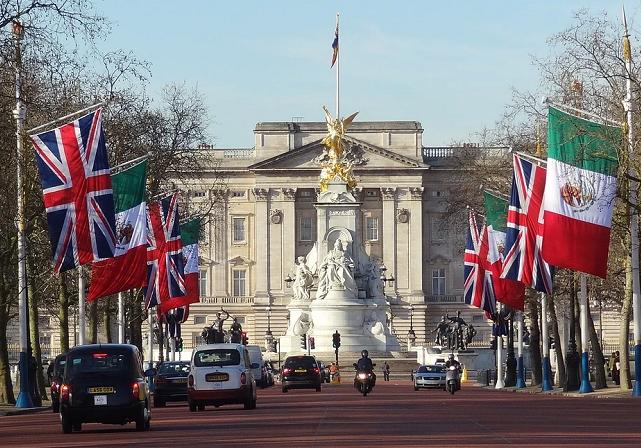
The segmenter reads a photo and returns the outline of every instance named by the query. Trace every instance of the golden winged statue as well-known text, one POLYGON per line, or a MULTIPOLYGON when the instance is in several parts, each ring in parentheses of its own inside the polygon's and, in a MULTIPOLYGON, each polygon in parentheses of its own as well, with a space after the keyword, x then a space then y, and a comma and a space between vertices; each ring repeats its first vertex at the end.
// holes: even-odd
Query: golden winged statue
POLYGON ((356 181, 351 171, 351 164, 344 160, 345 152, 344 138, 349 127, 358 113, 357 111, 341 121, 339 117, 334 118, 325 106, 323 106, 328 132, 322 141, 326 148, 327 154, 331 162, 322 164, 321 179, 320 186, 322 191, 326 191, 329 183, 335 176, 338 176, 348 184, 348 188, 353 189, 356 185, 356 181))

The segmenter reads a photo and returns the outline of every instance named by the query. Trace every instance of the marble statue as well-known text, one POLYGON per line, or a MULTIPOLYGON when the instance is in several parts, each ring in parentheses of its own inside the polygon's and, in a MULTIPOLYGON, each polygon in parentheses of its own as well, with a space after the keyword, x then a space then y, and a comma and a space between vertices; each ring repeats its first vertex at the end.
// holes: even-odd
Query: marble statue
POLYGON ((353 272, 355 264, 350 255, 346 252, 341 240, 337 239, 334 244, 334 248, 327 253, 320 266, 319 271, 319 279, 316 298, 321 300, 325 298, 331 289, 351 291, 357 297, 357 288, 353 272))
POLYGON ((366 275, 367 283, 367 294, 368 298, 373 298, 380 297, 384 296, 384 292, 383 283, 381 279, 381 273, 380 266, 375 262, 370 262, 368 266, 368 270, 366 275))
POLYGON ((306 301, 310 301, 310 290, 313 284, 313 273, 307 265, 306 265, 304 256, 299 256, 297 265, 296 266, 296 273, 292 288, 294 296, 294 300, 306 301))
POLYGON ((311 317, 308 313, 303 312, 292 326, 292 330, 294 335, 298 336, 302 335, 307 334, 310 329, 311 329, 313 325, 311 317))

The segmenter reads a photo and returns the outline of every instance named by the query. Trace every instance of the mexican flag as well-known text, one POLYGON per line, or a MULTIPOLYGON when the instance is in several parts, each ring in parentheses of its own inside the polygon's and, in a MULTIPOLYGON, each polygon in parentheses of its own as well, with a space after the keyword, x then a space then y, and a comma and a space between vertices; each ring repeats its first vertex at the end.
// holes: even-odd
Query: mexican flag
POLYGON ((199 278, 199 268, 198 245, 201 223, 200 218, 194 218, 180 225, 181 240, 183 245, 182 249, 182 253, 184 261, 184 273, 186 292, 184 296, 176 297, 161 302, 159 311, 164 314, 171 309, 187 306, 187 311, 189 303, 197 303, 200 301, 199 278))
POLYGON ((618 164, 616 148, 621 144, 623 136, 621 128, 598 123, 571 115, 550 107, 548 117, 548 156, 546 184, 543 199, 544 217, 543 258, 550 264, 606 278, 611 221, 616 189, 616 179, 618 164))
POLYGON ((147 279, 147 225, 145 193, 147 162, 143 161, 117 174, 112 175, 113 196, 115 209, 116 235, 116 246, 114 252, 114 257, 94 263, 92 269, 91 282, 86 300, 90 301, 126 290, 145 286, 147 279))
POLYGON ((499 197, 487 191, 484 191, 484 202, 486 214, 486 224, 488 236, 488 253, 487 257, 488 267, 491 273, 496 299, 514 309, 523 310, 524 306, 524 297, 525 287, 522 283, 515 281, 501 278, 501 274, 503 270, 503 256, 505 245, 507 222, 508 204, 507 200, 499 197))

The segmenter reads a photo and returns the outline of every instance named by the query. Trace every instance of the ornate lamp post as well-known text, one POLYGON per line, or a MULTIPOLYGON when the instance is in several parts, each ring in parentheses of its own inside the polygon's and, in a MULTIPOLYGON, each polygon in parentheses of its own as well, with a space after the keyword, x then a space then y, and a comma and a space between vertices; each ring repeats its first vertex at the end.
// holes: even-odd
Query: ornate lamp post
POLYGON ((508 342, 506 364, 505 387, 512 387, 516 386, 517 380, 517 361, 515 356, 514 347, 514 317, 517 311, 511 310, 509 319, 508 336, 508 342))
POLYGON ((409 310, 410 320, 410 328, 408 332, 408 348, 410 348, 414 343, 416 339, 416 337, 415 333, 413 329, 413 322, 414 308, 413 304, 410 304, 409 310))
POLYGON ((271 319, 272 309, 270 305, 269 304, 266 308, 267 320, 267 329, 265 333, 265 342, 266 348, 268 351, 273 349, 273 340, 274 340, 271 329, 271 319))

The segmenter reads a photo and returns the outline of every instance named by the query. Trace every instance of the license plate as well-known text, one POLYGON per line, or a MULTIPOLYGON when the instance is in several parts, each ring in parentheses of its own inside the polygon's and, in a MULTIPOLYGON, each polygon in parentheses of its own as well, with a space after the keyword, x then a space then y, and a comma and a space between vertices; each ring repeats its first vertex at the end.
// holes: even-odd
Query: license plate
POLYGON ((88 393, 93 394, 97 394, 114 393, 114 391, 113 387, 92 387, 88 389, 88 393))
POLYGON ((204 379, 208 382, 213 382, 226 381, 230 378, 229 377, 227 373, 210 373, 212 374, 207 374, 204 379))
POLYGON ((172 380, 172 383, 181 384, 187 383, 187 378, 179 378, 181 379, 176 379, 172 380))
POLYGON ((94 405, 107 405, 107 395, 95 395, 94 398, 94 405))
POLYGON ((307 373, 307 370, 305 369, 295 369, 295 371, 293 372, 298 373, 307 373))

